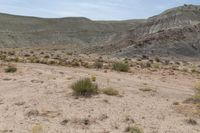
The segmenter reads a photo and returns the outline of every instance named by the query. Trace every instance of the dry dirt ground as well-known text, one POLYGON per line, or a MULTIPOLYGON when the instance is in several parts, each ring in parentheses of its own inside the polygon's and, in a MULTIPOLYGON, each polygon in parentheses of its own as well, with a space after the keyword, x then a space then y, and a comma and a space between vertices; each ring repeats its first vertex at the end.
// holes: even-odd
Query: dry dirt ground
POLYGON ((39 64, 29 64, 17 63, 18 72, 14 73, 5 73, 1 68, 0 73, 0 133, 78 133, 120 133, 124 132, 127 126, 137 126, 146 133, 200 133, 200 119, 194 116, 191 111, 193 110, 192 106, 182 104, 184 100, 190 97, 194 94, 192 87, 196 81, 196 77, 190 74, 178 72, 172 73, 165 71, 152 72, 143 70, 136 70, 132 73, 121 73, 110 70, 106 73, 102 70, 79 68, 73 68, 57 66, 51 66, 39 64), (110 96, 102 94, 96 95, 90 98, 74 97, 70 88, 70 85, 75 81, 83 77, 90 77, 95 75, 97 79, 96 81, 100 88, 109 87, 114 88, 120 92, 120 96, 110 96), (190 118, 197 120, 197 125, 192 125, 186 122, 190 118), (150 91, 140 91, 145 88, 151 88, 150 91))

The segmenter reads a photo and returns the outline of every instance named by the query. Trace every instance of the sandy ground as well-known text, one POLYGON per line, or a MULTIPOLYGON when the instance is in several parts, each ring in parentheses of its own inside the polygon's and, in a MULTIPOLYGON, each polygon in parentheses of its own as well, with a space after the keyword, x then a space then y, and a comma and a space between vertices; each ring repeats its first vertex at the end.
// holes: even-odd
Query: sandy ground
POLYGON ((9 132, 18 133, 98 133, 122 133, 128 125, 135 125, 143 129, 144 133, 200 133, 200 119, 196 118, 194 119, 199 123, 196 125, 190 125, 185 121, 193 116, 181 114, 177 112, 176 107, 173 103, 178 102, 181 104, 186 99, 192 96, 194 94, 192 87, 195 81, 195 77, 189 74, 184 74, 180 73, 170 74, 164 71, 156 72, 135 71, 134 73, 121 73, 109 71, 105 74, 103 70, 98 70, 79 68, 71 68, 54 66, 50 66, 38 64, 17 64, 18 71, 16 73, 10 74, 0 71, 0 133, 5 133, 9 132), (97 95, 90 98, 79 98, 72 96, 70 85, 82 77, 89 77, 93 75, 97 77, 97 82, 100 88, 109 87, 115 88, 120 92, 121 96, 109 96, 102 94, 97 95), (146 87, 153 88, 154 91, 144 92, 139 89, 146 87))

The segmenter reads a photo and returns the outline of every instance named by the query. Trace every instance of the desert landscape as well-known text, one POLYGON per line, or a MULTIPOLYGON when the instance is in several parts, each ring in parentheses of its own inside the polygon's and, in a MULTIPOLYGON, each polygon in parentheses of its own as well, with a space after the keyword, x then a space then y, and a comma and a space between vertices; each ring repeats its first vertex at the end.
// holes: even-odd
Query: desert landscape
POLYGON ((56 19, 47 19, 43 18, 19 16, 6 14, 0 14, 0 107, 0 133, 127 133, 200 133, 200 32, 200 6, 196 5, 184 5, 182 6, 170 9, 158 15, 145 19, 138 19, 118 21, 94 21, 87 18, 79 17, 72 17, 56 19))
POLYGON ((149 133, 156 132, 162 133, 167 132, 190 132, 197 133, 200 131, 199 122, 199 110, 197 105, 199 98, 195 104, 195 99, 189 100, 195 95, 194 86, 199 81, 199 73, 174 70, 171 68, 140 68, 134 67, 127 73, 114 71, 107 69, 91 69, 80 67, 51 66, 44 64, 20 63, 9 63, 1 62, 1 77, 0 81, 1 85, 0 89, 2 93, 0 97, 1 103, 0 109, 1 113, 1 119, 0 132, 19 132, 23 133, 30 132, 46 132, 50 133, 61 132, 96 132, 101 133, 116 132, 128 132, 127 127, 138 128, 142 130, 135 133, 145 132, 149 133), (115 90, 107 93, 103 91, 91 96, 74 96, 70 87, 73 82, 85 77, 89 77, 94 82, 98 84, 100 90, 111 88, 115 90), (11 73, 3 71, 10 65, 17 67, 17 72, 11 73))

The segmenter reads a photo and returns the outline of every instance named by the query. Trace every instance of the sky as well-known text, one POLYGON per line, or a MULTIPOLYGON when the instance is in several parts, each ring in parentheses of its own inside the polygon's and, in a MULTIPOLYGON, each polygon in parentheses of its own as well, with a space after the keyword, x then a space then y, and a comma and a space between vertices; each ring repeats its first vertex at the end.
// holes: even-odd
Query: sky
POLYGON ((119 20, 134 19, 138 19, 147 18, 158 14, 169 8, 176 7, 185 4, 191 4, 200 5, 200 0, 0 0, 0 13, 6 13, 18 15, 32 16, 49 18, 72 17, 86 17, 95 20, 119 20))

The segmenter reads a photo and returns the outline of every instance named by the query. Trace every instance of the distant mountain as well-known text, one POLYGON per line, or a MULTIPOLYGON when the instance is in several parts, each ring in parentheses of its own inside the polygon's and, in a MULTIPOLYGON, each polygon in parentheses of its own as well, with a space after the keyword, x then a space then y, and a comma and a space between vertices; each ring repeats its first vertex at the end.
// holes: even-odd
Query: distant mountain
POLYGON ((143 22, 143 20, 121 21, 93 21, 89 19, 81 17, 72 17, 56 19, 48 19, 32 17, 17 16, 13 15, 5 14, 0 14, 0 47, 23 47, 46 46, 57 45, 78 44, 83 45, 90 44, 92 45, 97 44, 106 40, 111 36, 118 33, 127 31, 129 29, 143 22))
POLYGON ((83 52, 90 53, 108 54, 115 56, 132 57, 145 55, 149 56, 178 57, 200 57, 200 6, 194 5, 185 5, 170 9, 160 14, 147 19, 118 21, 93 21, 89 19, 81 17, 75 18, 75 17, 51 19, 19 16, 4 14, 0 14, 0 47, 4 48, 25 47, 48 47, 52 46, 56 47, 60 45, 64 46, 67 45, 77 45, 83 48, 83 52))

